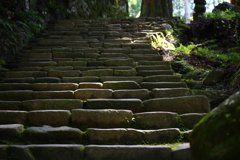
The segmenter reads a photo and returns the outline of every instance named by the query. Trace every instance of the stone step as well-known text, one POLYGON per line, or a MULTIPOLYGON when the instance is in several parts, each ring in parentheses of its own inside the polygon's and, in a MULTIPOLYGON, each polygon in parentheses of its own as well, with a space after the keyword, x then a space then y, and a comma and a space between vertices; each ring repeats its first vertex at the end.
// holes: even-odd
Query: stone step
POLYGON ((160 98, 173 97, 177 97, 186 96, 190 95, 189 90, 186 88, 156 88, 151 90, 151 94, 153 98, 160 98))
POLYGON ((100 79, 101 82, 112 81, 135 81, 137 83, 141 83, 143 81, 143 77, 139 76, 101 76, 100 79))
POLYGON ((12 90, 10 91, 0 91, 0 100, 11 101, 17 101, 32 100, 33 98, 33 91, 31 90, 12 90))
POLYGON ((89 88, 85 89, 77 89, 74 94, 75 99, 80 99, 86 101, 84 100, 93 99, 105 98, 107 99, 112 97, 113 90, 109 89, 98 89, 89 88))
POLYGON ((22 105, 21 101, 15 101, 17 100, 11 101, 1 101, 0 99, 0 110, 22 110, 22 105))
POLYGON ((179 76, 171 75, 155 75, 151 76, 147 76, 144 78, 144 82, 181 82, 181 78, 179 76))
POLYGON ((104 129, 94 128, 91 128, 87 129, 87 136, 88 134, 90 144, 102 144, 100 145, 107 144, 140 144, 145 142, 146 143, 161 143, 170 141, 178 138, 180 134, 180 130, 176 128, 168 129, 147 130, 140 130, 129 128, 118 128, 104 129))
MULTIPOLYGON (((26 111, 43 110, 65 110, 82 109, 83 107, 83 102, 82 100, 72 99, 36 99, 34 100, 30 100, 24 101, 21 103, 17 102, 13 103, 13 104, 15 107, 13 108, 24 108, 22 109, 26 111)), ((7 105, 10 107, 6 107, 6 108, 10 108, 11 102, 4 102, 6 103, 10 103, 10 104, 7 105)), ((3 101, 2 103, 4 103, 3 101)))
POLYGON ((87 66, 87 62, 85 61, 60 61, 56 64, 59 66, 74 66, 72 67, 79 66, 87 66))
POLYGON ((182 82, 143 82, 139 84, 141 88, 151 90, 155 88, 187 88, 187 87, 186 83, 182 82))
POLYGON ((173 75, 174 74, 173 70, 139 70, 137 73, 138 76, 143 76, 144 77, 158 75, 173 75))
POLYGON ((155 111, 166 111, 175 112, 179 114, 190 113, 207 113, 210 111, 210 107, 209 102, 206 96, 186 96, 182 97, 166 98, 157 98, 143 101, 143 110, 148 112, 155 111))
POLYGON ((74 91, 37 91, 33 92, 33 98, 36 99, 72 99, 76 98, 74 96, 74 91))
POLYGON ((124 110, 122 109, 118 110, 110 109, 100 109, 94 108, 96 109, 76 109, 72 110, 72 121, 73 125, 81 128, 85 128, 94 127, 94 128, 99 127, 103 128, 120 127, 127 127, 131 125, 132 119, 132 115, 133 115, 132 111, 128 110, 124 110))
POLYGON ((134 81, 104 81, 103 84, 103 88, 106 89, 120 90, 121 89, 139 89, 139 87, 138 83, 137 83, 134 81))
POLYGON ((107 66, 134 66, 134 60, 132 59, 115 59, 111 60, 108 60, 104 61, 104 65, 107 66))
POLYGON ((152 54, 130 54, 129 56, 134 59, 134 61, 138 62, 141 61, 154 61, 158 60, 159 61, 163 61, 163 56, 162 55, 152 54))
POLYGON ((22 62, 20 63, 20 67, 36 66, 40 67, 49 66, 55 66, 58 64, 56 62, 52 61, 40 61, 38 62, 22 62))
POLYGON ((168 70, 168 71, 172 69, 170 65, 140 65, 142 66, 137 66, 136 69, 137 71, 146 70, 168 70))
POLYGON ((103 84, 99 82, 82 82, 80 83, 79 84, 79 88, 84 89, 92 89, 90 88, 95 89, 101 89, 103 85, 103 84))
POLYGON ((82 72, 79 70, 52 70, 48 71, 48 76, 51 77, 60 77, 58 78, 65 77, 77 77, 81 76, 83 72, 82 72))
POLYGON ((35 91, 59 91, 70 90, 74 91, 74 90, 78 89, 79 85, 75 83, 33 83, 35 84, 31 84, 31 89, 35 91))
POLYGON ((130 110, 135 113, 143 111, 142 110, 143 105, 141 100, 139 99, 88 99, 86 102, 86 108, 89 109, 122 109, 130 110))
POLYGON ((97 76, 84 76, 80 77, 62 77, 62 83, 74 83, 89 82, 100 82, 100 78, 97 76))
POLYGON ((154 54, 158 54, 158 51, 157 50, 147 49, 132 49, 134 50, 130 50, 129 53, 130 54, 150 54, 150 55, 154 54))
POLYGON ((52 53, 41 53, 27 52, 29 53, 24 53, 23 56, 24 58, 28 58, 39 59, 39 58, 50 59, 52 58, 52 53))
POLYGON ((113 98, 118 99, 127 99, 125 98, 132 99, 138 99, 145 100, 150 98, 150 92, 146 89, 126 89, 124 90, 114 90, 113 93, 113 98))
POLYGON ((10 71, 5 73, 5 78, 16 78, 31 77, 47 77, 47 72, 45 71, 10 71))

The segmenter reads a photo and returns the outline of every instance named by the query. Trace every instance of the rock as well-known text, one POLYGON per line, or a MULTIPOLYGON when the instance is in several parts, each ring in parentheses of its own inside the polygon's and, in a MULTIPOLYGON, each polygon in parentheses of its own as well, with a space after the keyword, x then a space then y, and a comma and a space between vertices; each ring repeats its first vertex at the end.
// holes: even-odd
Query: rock
POLYGON ((213 71, 209 72, 209 73, 205 79, 203 80, 203 84, 208 86, 212 86, 215 85, 221 81, 223 77, 223 73, 224 75, 223 71, 217 70, 219 71, 213 71))
POLYGON ((239 152, 240 130, 239 126, 240 122, 240 92, 237 92, 229 98, 222 103, 216 108, 202 119, 194 128, 190 138, 191 152, 192 160, 212 159, 216 160, 235 159, 239 156, 239 152))
POLYGON ((226 9, 230 10, 228 9, 233 10, 235 10, 237 7, 234 5, 228 2, 225 2, 221 3, 216 6, 215 7, 212 11, 213 13, 216 12, 220 12, 228 10, 226 9))
POLYGON ((178 145, 176 149, 172 152, 173 154, 174 160, 190 160, 190 147, 189 143, 185 143, 185 144, 178 145))

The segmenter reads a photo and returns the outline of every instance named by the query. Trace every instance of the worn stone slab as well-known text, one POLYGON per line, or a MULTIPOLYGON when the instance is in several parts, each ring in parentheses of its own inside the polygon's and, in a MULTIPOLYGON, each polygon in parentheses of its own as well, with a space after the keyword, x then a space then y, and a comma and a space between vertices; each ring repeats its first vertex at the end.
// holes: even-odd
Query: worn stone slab
POLYGON ((29 139, 38 140, 81 140, 82 136, 82 133, 80 129, 68 127, 68 126, 59 127, 43 126, 41 127, 29 127, 25 129, 24 134, 25 136, 31 138, 29 139))
POLYGON ((171 154, 171 148, 167 146, 156 146, 136 145, 88 145, 86 146, 85 147, 85 154, 87 159, 90 160, 100 160, 105 159, 124 160, 144 160, 149 159, 153 160, 166 159, 171 159, 172 155, 171 154))
POLYGON ((100 77, 101 82, 113 81, 117 82, 117 81, 121 82, 126 81, 133 81, 137 83, 141 83, 143 81, 143 77, 139 76, 104 76, 100 77))
POLYGON ((33 99, 33 91, 31 90, 11 90, 9 91, 0 91, 0 100, 13 101, 20 101, 29 100, 33 99))
POLYGON ((84 147, 83 145, 71 144, 45 144, 41 145, 28 145, 29 151, 35 159, 42 160, 83 160, 84 158, 84 147))
POLYGON ((89 61, 88 63, 87 61, 87 66, 103 66, 105 64, 101 61, 89 61))
POLYGON ((75 68, 72 66, 45 66, 47 67, 42 67, 42 70, 46 71, 55 70, 72 70, 75 68))
MULTIPOLYGON (((42 67, 19 67, 17 68, 13 68, 12 71, 41 71, 42 67)), ((30 75, 29 77, 31 77, 30 75)))
POLYGON ((0 83, 0 91, 4 91, 15 90, 30 90, 30 84, 28 83, 0 83))
POLYGON ((5 74, 5 78, 14 78, 29 77, 45 77, 47 76, 47 72, 43 71, 9 71, 11 72, 6 72, 5 74))
POLYGON ((113 76, 113 69, 96 69, 94 70, 82 71, 82 76, 99 76, 97 77, 104 76, 113 76))
POLYGON ((144 77, 156 75, 173 75, 174 74, 173 70, 139 70, 137 73, 138 76, 143 76, 144 77))
POLYGON ((33 83, 34 81, 34 77, 25 77, 23 78, 5 78, 3 81, 3 83, 33 83))
POLYGON ((190 145, 189 143, 185 143, 185 144, 178 145, 173 151, 172 153, 173 157, 174 160, 191 160, 191 156, 190 145))
POLYGON ((52 53, 66 52, 70 52, 73 50, 71 48, 65 47, 57 47, 59 48, 54 48, 52 49, 52 53))
POLYGON ((197 124, 206 114, 207 113, 186 113, 188 114, 184 114, 180 115, 180 118, 183 124, 182 125, 187 128, 192 129, 196 123, 197 124))
POLYGON ((125 58, 130 57, 126 54, 122 53, 102 53, 101 52, 100 57, 127 57, 125 58))
POLYGON ((171 70, 171 66, 167 65, 140 65, 142 66, 137 66, 136 69, 137 71, 146 70, 171 70))
POLYGON ((130 50, 129 54, 158 54, 158 51, 157 50, 147 49, 133 49, 135 50, 130 50))
POLYGON ((151 91, 151 95, 155 98, 162 98, 169 97, 173 97, 188 96, 189 94, 189 92, 187 88, 156 88, 151 91))
MULTIPOLYGON (((4 160, 5 158, 7 160, 8 159, 8 155, 7 155, 6 151, 8 147, 8 145, 0 145, 0 159, 4 160)), ((0 128, 1 128, 1 127, 0 126, 0 128)))
POLYGON ((106 89, 111 89, 115 90, 124 89, 139 89, 139 87, 138 83, 137 83, 134 81, 107 81, 103 82, 103 88, 106 89))
POLYGON ((74 61, 84 61, 91 62, 96 61, 96 58, 75 58, 74 61))
POLYGON ((61 52, 57 53, 53 53, 53 55, 52 55, 54 59, 57 58, 83 58, 84 57, 84 53, 78 52, 74 53, 76 52, 61 52))
POLYGON ((181 78, 179 76, 171 75, 154 75, 152 76, 148 76, 144 78, 144 81, 147 82, 181 82, 181 78))
POLYGON ((138 113, 134 114, 135 122, 135 124, 137 128, 148 129, 153 129, 170 128, 179 127, 178 120, 177 118, 178 114, 173 112, 163 112, 157 111, 159 112, 146 112, 138 113))
POLYGON ((23 108, 23 109, 27 111, 40 110, 67 110, 78 109, 82 109, 83 107, 83 101, 79 100, 67 99, 36 99, 38 100, 34 100, 24 101, 22 102, 23 108))
POLYGON ((81 75, 81 71, 77 70, 51 70, 49 71, 48 72, 48 76, 51 77, 61 77, 59 78, 64 77, 79 77, 81 75))
POLYGON ((60 61, 56 64, 59 66, 87 66, 87 62, 85 61, 60 61))
POLYGON ((21 110, 22 108, 22 103, 19 101, 0 101, 0 110, 21 110))
POLYGON ((146 111, 164 111, 175 112, 179 114, 190 113, 206 113, 210 111, 210 107, 209 102, 206 96, 185 96, 183 97, 165 98, 158 98, 144 101, 143 103, 145 112, 146 111))
POLYGON ((151 97, 150 96, 150 95, 148 90, 146 89, 133 89, 131 90, 128 89, 124 90, 115 90, 113 93, 113 97, 117 99, 131 98, 135 98, 143 100, 145 100, 151 97))
POLYGON ((98 82, 83 82, 79 83, 79 88, 90 88, 101 89, 103 85, 102 83, 98 82))
POLYGON ((129 53, 129 49, 125 48, 106 48, 108 49, 104 49, 103 48, 102 53, 119 53, 128 54, 129 53))
POLYGON ((151 49, 151 46, 148 42, 147 44, 143 43, 123 43, 122 46, 124 48, 128 48, 129 47, 133 49, 151 49))
POLYGON ((159 61, 163 61, 163 56, 161 55, 157 55, 153 54, 155 55, 149 55, 151 54, 147 55, 142 54, 144 55, 138 54, 133 54, 129 56, 134 59, 135 62, 144 61, 142 60, 146 61, 144 60, 149 61, 154 61, 158 60, 159 61))
POLYGON ((73 110, 72 111, 72 121, 73 125, 81 127, 85 127, 89 128, 90 127, 101 127, 105 128, 114 127, 129 127, 132 121, 132 115, 133 113, 129 110, 123 110, 103 109, 92 109, 94 110, 88 109, 75 109, 73 110))
POLYGON ((46 66, 55 66, 58 64, 56 62, 52 61, 43 61, 41 62, 22 62, 20 63, 20 67, 35 66, 43 67, 46 66))
POLYGON ((9 145, 6 151, 6 152, 8 156, 8 158, 10 157, 14 157, 14 159, 17 158, 15 159, 26 160, 31 160, 35 159, 31 154, 29 150, 27 145, 9 145))
POLYGON ((33 98, 36 99, 74 99, 74 91, 37 91, 33 92, 33 98))
POLYGON ((112 92, 114 92, 110 89, 96 89, 88 88, 86 89, 79 89, 75 91, 74 95, 75 99, 79 99, 84 100, 90 99, 105 98, 111 98, 112 96, 112 92))
POLYGON ((43 77, 41 78, 35 78, 34 83, 60 83, 61 81, 61 79, 56 77, 43 77))
POLYGON ((99 57, 101 55, 98 53, 85 53, 84 56, 84 58, 95 58, 95 59, 99 57))
POLYGON ((108 60, 104 61, 104 65, 107 66, 133 66, 134 64, 134 60, 132 59, 111 59, 113 60, 108 60))
POLYGON ((70 111, 66 110, 38 110, 34 111, 30 111, 28 114, 28 121, 30 126, 36 126, 49 125, 54 127, 63 126, 68 126, 69 124, 71 113, 70 111))
POLYGON ((171 63, 168 61, 139 61, 138 64, 140 66, 144 66, 144 65, 148 66, 155 65, 167 65, 171 67, 171 63))
MULTIPOLYGON (((6 138, 15 138, 19 137, 24 130, 24 126, 21 124, 2 124, 4 125, 0 125, 0 132, 1 138, 2 140, 6 138)), ((0 156, 1 158, 1 153, 0 156)))
POLYGON ((135 76, 137 73, 135 69, 126 70, 116 69, 115 69, 113 74, 115 75, 113 76, 135 76))
POLYGON ((140 112, 142 108, 142 101, 139 99, 89 99, 88 101, 87 99, 86 105, 87 109, 125 109, 130 110, 135 113, 136 112, 140 112))
POLYGON ((91 144, 140 144, 143 142, 153 143, 164 142, 175 139, 177 139, 180 134, 180 133, 179 129, 168 129, 148 130, 140 130, 129 128, 119 128, 105 129, 91 128, 86 130, 89 137, 89 140, 91 144))
POLYGON ((99 82, 100 81, 99 77, 95 76, 85 76, 81 77, 62 77, 62 82, 65 83, 74 83, 89 82, 99 82))
POLYGON ((27 120, 27 116, 28 112, 24 111, 18 111, 4 110, 0 110, 0 124, 25 124, 27 120))
POLYGON ((69 90, 74 90, 78 89, 78 84, 74 83, 34 83, 36 84, 31 84, 31 86, 32 90, 37 91, 54 91, 69 90))
POLYGON ((142 82, 141 84, 140 82, 140 87, 144 89, 147 89, 151 90, 155 88, 187 88, 186 83, 182 82, 142 82))

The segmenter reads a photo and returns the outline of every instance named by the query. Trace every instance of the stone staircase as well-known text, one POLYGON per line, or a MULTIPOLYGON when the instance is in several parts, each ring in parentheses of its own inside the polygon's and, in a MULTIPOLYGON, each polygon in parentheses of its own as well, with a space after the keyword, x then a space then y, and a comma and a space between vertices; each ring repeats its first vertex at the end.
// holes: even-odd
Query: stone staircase
POLYGON ((209 111, 209 102, 205 96, 191 96, 185 83, 181 82, 180 78, 174 74, 169 62, 163 60, 156 50, 151 50, 149 33, 156 33, 168 29, 171 20, 156 18, 147 18, 143 19, 111 19, 89 20, 64 20, 54 22, 43 35, 43 38, 33 41, 28 48, 23 51, 21 60, 16 67, 6 72, 3 80, 0 85, 0 159, 35 160, 108 160, 112 159, 123 160, 147 159, 154 160, 189 160, 189 144, 182 144, 174 150, 164 143, 176 143, 183 137, 187 137, 188 132, 182 131, 183 127, 190 129, 209 111))

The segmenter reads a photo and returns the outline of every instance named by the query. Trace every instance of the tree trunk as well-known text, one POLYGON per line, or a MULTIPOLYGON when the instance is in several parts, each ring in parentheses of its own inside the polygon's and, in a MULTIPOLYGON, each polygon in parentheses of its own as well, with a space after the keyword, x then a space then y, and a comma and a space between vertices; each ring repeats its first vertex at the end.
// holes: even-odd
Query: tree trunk
POLYGON ((172 17, 172 1, 170 0, 142 0, 141 13, 141 17, 164 17, 162 18, 172 17))

